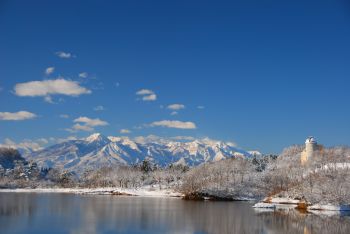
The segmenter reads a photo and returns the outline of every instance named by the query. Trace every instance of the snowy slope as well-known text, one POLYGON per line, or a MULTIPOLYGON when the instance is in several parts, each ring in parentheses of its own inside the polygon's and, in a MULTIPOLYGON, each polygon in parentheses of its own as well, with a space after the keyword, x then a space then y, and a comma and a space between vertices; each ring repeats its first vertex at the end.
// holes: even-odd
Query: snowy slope
POLYGON ((84 139, 67 141, 32 153, 26 156, 27 159, 36 161, 42 167, 56 167, 76 171, 83 171, 87 169, 95 169, 104 166, 119 165, 117 164, 129 165, 139 163, 146 159, 161 166, 165 166, 171 163, 179 163, 194 166, 206 162, 211 162, 233 157, 250 157, 252 154, 234 147, 233 145, 219 141, 214 141, 207 139, 197 140, 186 142, 174 141, 166 139, 156 139, 152 141, 138 141, 125 137, 106 137, 100 134, 96 133, 84 139))

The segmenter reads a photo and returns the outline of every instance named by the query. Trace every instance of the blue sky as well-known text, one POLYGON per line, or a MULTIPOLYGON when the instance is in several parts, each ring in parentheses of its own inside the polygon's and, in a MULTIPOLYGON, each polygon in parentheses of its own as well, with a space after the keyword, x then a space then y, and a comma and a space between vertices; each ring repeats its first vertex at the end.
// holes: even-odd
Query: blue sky
POLYGON ((0 143, 8 139, 18 142, 28 139, 65 138, 71 136, 83 137, 95 132, 111 135, 147 136, 151 134, 168 137, 179 136, 207 137, 234 142, 241 148, 275 153, 292 144, 301 144, 308 135, 313 135, 322 143, 329 145, 349 144, 350 138, 350 4, 344 0, 302 1, 282 1, 278 0, 260 1, 85 1, 13 1, 0 2, 0 143), (173 106, 173 110, 167 107, 172 104, 181 104, 173 106), (142 89, 145 94, 136 95, 142 89))

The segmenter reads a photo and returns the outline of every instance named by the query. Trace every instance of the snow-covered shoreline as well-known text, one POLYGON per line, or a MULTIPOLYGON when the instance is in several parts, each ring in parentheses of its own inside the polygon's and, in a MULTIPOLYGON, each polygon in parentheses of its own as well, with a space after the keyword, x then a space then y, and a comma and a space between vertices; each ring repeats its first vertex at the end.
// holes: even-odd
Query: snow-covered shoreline
POLYGON ((169 189, 162 189, 149 187, 145 187, 138 189, 127 189, 108 187, 106 188, 34 188, 36 189, 30 188, 6 189, 0 189, 0 192, 17 193, 65 193, 76 194, 99 195, 110 195, 129 196, 152 197, 182 197, 182 194, 169 189))
POLYGON ((350 211, 350 205, 341 205, 325 204, 316 204, 308 207, 308 212, 309 210, 313 210, 324 211, 322 210, 331 211, 350 211))
POLYGON ((277 208, 278 206, 285 205, 292 206, 295 208, 299 209, 303 209, 310 213, 319 214, 323 214, 321 213, 331 211, 334 212, 350 212, 350 205, 344 204, 345 205, 327 204, 319 204, 321 203, 315 204, 308 204, 304 201, 296 199, 288 198, 280 197, 282 198, 272 197, 267 197, 253 206, 253 208, 260 209, 268 209, 273 210, 277 208))
POLYGON ((0 189, 0 192, 7 193, 5 192, 12 193, 58 193, 96 195, 109 195, 128 196, 151 197, 164 197, 185 198, 185 200, 201 200, 224 201, 256 201, 256 199, 245 197, 240 197, 230 198, 232 197, 208 196, 201 195, 200 199, 186 199, 186 196, 183 194, 175 191, 171 189, 159 189, 159 187, 146 186, 136 189, 128 189, 111 187, 89 188, 27 188, 5 189, 0 189))

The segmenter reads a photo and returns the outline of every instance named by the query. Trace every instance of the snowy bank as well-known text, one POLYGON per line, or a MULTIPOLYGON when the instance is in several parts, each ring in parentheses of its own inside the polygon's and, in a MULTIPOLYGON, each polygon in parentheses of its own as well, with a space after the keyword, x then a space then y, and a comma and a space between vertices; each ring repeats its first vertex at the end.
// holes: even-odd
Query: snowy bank
POLYGON ((271 211, 274 210, 288 210, 297 208, 301 201, 297 199, 286 198, 272 197, 268 197, 257 203, 253 206, 253 208, 260 209, 270 209, 271 211))
POLYGON ((287 198, 280 197, 282 198, 276 197, 269 197, 264 199, 264 202, 280 204, 299 204, 301 201, 297 199, 287 198))
POLYGON ((329 211, 350 211, 350 205, 339 205, 325 204, 327 205, 319 204, 314 204, 316 205, 308 206, 307 209, 310 210, 315 210, 324 211, 322 210, 329 211))
POLYGON ((260 203, 257 203, 253 206, 251 207, 256 208, 271 209, 276 209, 276 204, 266 203, 262 202, 258 202, 260 203))
POLYGON ((261 211, 261 210, 266 212, 270 211, 281 210, 292 210, 296 209, 297 205, 295 204, 280 204, 274 203, 258 202, 253 206, 251 206, 259 212, 261 211))
POLYGON ((163 189, 155 188, 148 186, 137 189, 126 189, 109 187, 107 188, 39 188, 33 189, 29 188, 13 189, 0 189, 0 192, 7 192, 28 193, 61 193, 84 194, 107 195, 118 195, 131 196, 154 197, 181 197, 182 194, 169 189, 163 189))
POLYGON ((282 198, 272 197, 267 197, 261 202, 256 203, 253 207, 253 208, 262 209, 279 210, 277 209, 295 209, 293 208, 304 210, 310 213, 321 215, 339 215, 344 213, 350 213, 350 205, 336 205, 328 203, 329 204, 311 204, 301 200, 289 198, 285 198, 281 197, 282 198))

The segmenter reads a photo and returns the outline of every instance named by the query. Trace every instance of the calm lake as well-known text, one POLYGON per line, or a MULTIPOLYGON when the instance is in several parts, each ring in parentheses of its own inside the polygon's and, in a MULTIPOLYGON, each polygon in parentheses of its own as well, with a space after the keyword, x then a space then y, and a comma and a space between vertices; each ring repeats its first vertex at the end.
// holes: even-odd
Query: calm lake
POLYGON ((0 193, 0 233, 137 233, 177 233, 181 234, 192 233, 198 234, 211 233, 318 233, 350 233, 350 216, 324 216, 309 214, 302 214, 293 210, 289 211, 259 212, 251 208, 252 203, 246 202, 221 202, 185 201, 175 198, 155 198, 127 197, 100 195, 48 194, 22 193, 0 193))

